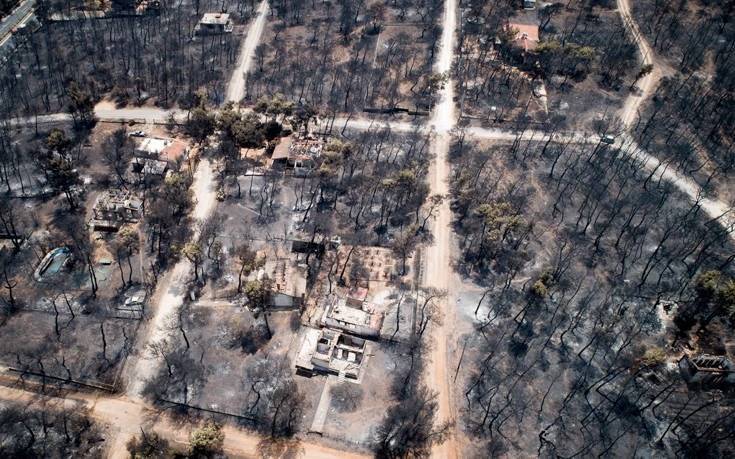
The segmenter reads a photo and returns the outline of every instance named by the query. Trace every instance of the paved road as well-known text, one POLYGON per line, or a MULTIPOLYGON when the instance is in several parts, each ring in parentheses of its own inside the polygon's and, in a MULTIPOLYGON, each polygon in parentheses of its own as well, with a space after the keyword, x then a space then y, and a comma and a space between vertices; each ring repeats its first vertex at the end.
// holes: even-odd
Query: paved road
POLYGON ((12 12, 5 18, 4 18, 0 24, 0 44, 4 42, 7 37, 17 25, 31 12, 34 5, 34 0, 25 0, 12 12))

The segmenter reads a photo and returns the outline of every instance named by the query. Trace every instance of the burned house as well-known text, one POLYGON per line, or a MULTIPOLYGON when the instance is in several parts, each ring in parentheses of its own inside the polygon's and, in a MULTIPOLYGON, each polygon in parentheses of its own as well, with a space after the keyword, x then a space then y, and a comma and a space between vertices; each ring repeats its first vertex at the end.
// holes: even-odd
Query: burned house
POLYGON ((343 296, 333 294, 327 296, 324 300, 325 306, 320 322, 322 326, 337 329, 366 338, 379 338, 383 321, 383 314, 375 311, 369 303, 343 296))
POLYGON ((278 258, 274 259, 267 259, 264 269, 269 279, 272 279, 271 303, 270 307, 278 309, 299 309, 303 304, 306 291, 306 275, 305 271, 292 264, 292 260, 288 258, 278 258))
POLYGON ((345 334, 337 330, 306 328, 300 349, 295 364, 298 374, 309 377, 320 374, 335 375, 341 379, 346 378, 359 381, 362 366, 366 359, 366 350, 367 344, 366 340, 345 334))
POLYGON ((161 178, 165 176, 171 165, 175 163, 179 158, 186 157, 189 151, 186 143, 180 140, 150 137, 142 139, 135 148, 135 156, 131 162, 129 171, 132 176, 141 179, 146 177, 161 178))
POLYGON ((269 245, 259 251, 259 257, 265 260, 263 267, 251 276, 258 279, 268 278, 271 282, 270 309, 299 309, 303 306, 307 290, 307 277, 306 266, 300 262, 300 254, 295 250, 290 250, 290 242, 269 245))
POLYGON ((506 27, 506 30, 514 33, 512 45, 524 53, 530 52, 536 49, 539 43, 539 28, 538 24, 525 22, 520 20, 516 22, 509 22, 506 27))
POLYGON ((95 231, 117 231, 120 227, 126 223, 136 223, 142 216, 143 207, 142 201, 130 192, 115 190, 109 190, 98 197, 93 209, 93 216, 90 222, 90 227, 95 231))
POLYGON ((163 138, 147 137, 141 140, 135 149, 135 153, 136 157, 154 159, 165 161, 171 164, 177 161, 179 158, 184 157, 188 154, 188 147, 186 143, 180 140, 163 138))
POLYGON ((309 137, 308 136, 296 138, 292 136, 281 139, 279 143, 274 149, 271 157, 274 167, 279 167, 288 170, 292 170, 295 175, 300 176, 307 175, 316 168, 317 160, 321 155, 324 145, 323 140, 309 137))
POLYGON ((200 21, 195 28, 195 33, 198 35, 215 35, 228 33, 232 33, 234 28, 230 15, 226 13, 205 13, 200 21))
POLYGON ((142 176, 146 177, 150 176, 157 177, 164 177, 166 172, 168 169, 168 162, 150 158, 136 157, 131 162, 131 173, 138 176, 142 176))
MULTIPOLYGON (((320 259, 321 259, 324 254, 326 247, 324 243, 296 240, 291 241, 291 251, 294 253, 307 256, 310 255, 315 256, 320 259)), ((302 258, 301 257, 297 255, 298 258, 302 258)))
POLYGON ((689 383, 710 386, 716 386, 735 383, 735 365, 725 356, 717 356, 706 354, 703 354, 691 357, 686 355, 679 360, 678 365, 680 372, 685 380, 689 383))

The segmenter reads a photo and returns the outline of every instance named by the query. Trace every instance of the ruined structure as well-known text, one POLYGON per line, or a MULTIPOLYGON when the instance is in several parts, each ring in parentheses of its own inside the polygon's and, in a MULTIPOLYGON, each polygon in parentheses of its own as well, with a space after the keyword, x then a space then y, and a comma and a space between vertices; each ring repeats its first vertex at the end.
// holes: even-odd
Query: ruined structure
POLYGON ((330 295, 325 298, 325 303, 324 312, 320 322, 322 326, 338 329, 360 336, 367 338, 379 338, 383 320, 383 313, 376 313, 369 303, 363 302, 356 306, 357 302, 353 300, 348 303, 348 298, 335 295, 330 295))
POLYGON ((355 380, 359 379, 362 365, 366 359, 366 340, 345 334, 337 330, 306 328, 301 348, 296 359, 296 365, 297 373, 309 377, 319 374, 331 374, 337 376, 341 379, 348 378, 355 380))
POLYGON ((321 155, 325 142, 321 139, 308 136, 298 137, 291 136, 280 140, 280 142, 275 148, 271 157, 274 166, 292 169, 295 175, 308 175, 316 166, 316 161, 321 155))
POLYGON ((93 209, 93 216, 90 222, 90 227, 95 231, 117 231, 124 223, 136 223, 142 216, 142 201, 131 193, 117 190, 109 190, 98 197, 93 209))
POLYGON ((306 273, 304 269, 296 265, 294 259, 288 256, 277 256, 266 258, 266 262, 263 269, 268 277, 272 282, 271 308, 292 308, 297 309, 302 306, 306 292, 306 273))
POLYGON ((213 35, 233 32, 234 26, 229 14, 225 13, 205 13, 200 21, 195 28, 195 33, 198 35, 213 35))
POLYGON ((681 374, 688 383, 712 386, 735 383, 735 365, 725 356, 715 356, 707 354, 703 354, 691 357, 686 355, 679 360, 678 364, 681 374))

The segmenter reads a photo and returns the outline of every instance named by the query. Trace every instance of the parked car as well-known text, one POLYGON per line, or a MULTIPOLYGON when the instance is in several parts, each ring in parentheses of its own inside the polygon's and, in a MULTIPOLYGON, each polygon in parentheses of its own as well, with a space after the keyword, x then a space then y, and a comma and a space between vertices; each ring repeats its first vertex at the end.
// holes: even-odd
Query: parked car
POLYGON ((605 135, 601 137, 601 142, 604 143, 609 144, 611 145, 615 143, 615 137, 611 135, 605 135))

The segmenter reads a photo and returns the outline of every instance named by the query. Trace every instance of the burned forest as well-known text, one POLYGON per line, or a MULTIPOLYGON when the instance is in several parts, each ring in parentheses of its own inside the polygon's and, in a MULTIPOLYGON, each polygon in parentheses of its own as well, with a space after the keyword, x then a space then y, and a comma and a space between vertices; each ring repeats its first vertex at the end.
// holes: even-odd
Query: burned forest
POLYGON ((569 0, 565 2, 444 0, 1 0, 0 6, 0 457, 216 458, 231 457, 377 458, 596 457, 730 457, 735 455, 735 224, 732 164, 734 2, 703 0, 569 0))

